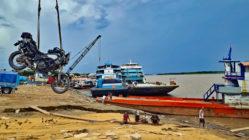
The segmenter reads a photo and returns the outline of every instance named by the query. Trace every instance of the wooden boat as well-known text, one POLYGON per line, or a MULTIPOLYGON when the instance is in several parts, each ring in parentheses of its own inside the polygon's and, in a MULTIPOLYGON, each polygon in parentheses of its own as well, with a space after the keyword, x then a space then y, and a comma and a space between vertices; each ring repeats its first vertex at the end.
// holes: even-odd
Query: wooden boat
MULTIPOLYGON (((249 108, 234 105, 222 104, 222 100, 211 100, 203 101, 203 99, 193 98, 183 98, 161 97, 151 97, 133 96, 129 96, 127 97, 112 97, 112 100, 108 100, 108 98, 105 102, 107 103, 130 108, 137 109, 153 113, 167 114, 182 115, 186 115, 197 116, 200 109, 200 108, 204 107, 205 112, 205 116, 216 117, 224 117, 245 118, 249 119, 249 108)), ((96 98, 96 100, 101 102, 101 98, 96 98)))

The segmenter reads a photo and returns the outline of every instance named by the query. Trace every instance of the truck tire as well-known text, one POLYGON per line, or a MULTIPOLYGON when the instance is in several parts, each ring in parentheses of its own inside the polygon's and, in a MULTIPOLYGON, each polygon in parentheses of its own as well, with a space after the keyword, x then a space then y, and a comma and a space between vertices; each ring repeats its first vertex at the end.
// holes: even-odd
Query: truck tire
POLYGON ((5 94, 10 94, 12 90, 12 88, 8 87, 2 87, 2 93, 5 94))

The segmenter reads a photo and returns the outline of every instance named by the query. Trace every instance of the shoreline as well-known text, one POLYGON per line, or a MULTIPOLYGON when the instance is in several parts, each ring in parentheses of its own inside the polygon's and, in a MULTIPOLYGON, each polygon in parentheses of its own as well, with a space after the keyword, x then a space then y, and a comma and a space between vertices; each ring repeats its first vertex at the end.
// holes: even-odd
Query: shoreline
MULTIPOLYGON (((235 136, 240 133, 232 133, 229 131, 232 127, 227 126, 224 124, 220 123, 220 121, 216 122, 217 119, 207 118, 207 128, 198 128, 198 120, 197 116, 187 116, 165 115, 160 114, 161 124, 160 126, 147 125, 141 124, 133 125, 131 124, 125 125, 107 122, 92 122, 68 119, 54 116, 50 116, 42 114, 31 109, 29 109, 29 105, 36 105, 50 112, 92 119, 114 119, 122 121, 122 115, 126 110, 130 115, 131 121, 134 122, 134 115, 135 110, 106 104, 105 105, 95 102, 95 99, 88 96, 80 94, 76 91, 72 90, 64 94, 60 95, 53 93, 50 86, 20 86, 18 91, 13 94, 8 94, 0 95, 0 108, 1 114, 0 125, 1 123, 0 132, 0 138, 6 139, 15 137, 17 139, 33 138, 44 139, 75 139, 74 135, 79 135, 78 131, 85 129, 88 131, 79 133, 88 133, 84 138, 93 139, 115 139, 113 138, 122 139, 129 139, 127 135, 132 135, 137 133, 144 139, 149 139, 153 138, 162 139, 205 139, 209 140, 218 139, 222 140, 227 139, 232 140, 239 139, 243 140, 249 138, 249 133, 243 132, 244 136, 235 136), (115 133, 115 136, 107 136, 106 133, 115 133), (48 123, 41 123, 42 119, 47 120, 48 123), (100 133, 97 137, 93 134, 100 133), (8 126, 7 130, 6 127, 5 122, 8 126), (54 121, 49 122, 52 118, 54 121), (24 123, 28 121, 32 123, 24 123), (68 130, 68 132, 62 131, 64 130, 68 130), (65 138, 67 134, 69 138, 65 138)), ((236 120, 246 123, 249 120, 237 119, 231 119, 236 120)), ((223 120, 229 121, 230 119, 220 119, 223 120)))

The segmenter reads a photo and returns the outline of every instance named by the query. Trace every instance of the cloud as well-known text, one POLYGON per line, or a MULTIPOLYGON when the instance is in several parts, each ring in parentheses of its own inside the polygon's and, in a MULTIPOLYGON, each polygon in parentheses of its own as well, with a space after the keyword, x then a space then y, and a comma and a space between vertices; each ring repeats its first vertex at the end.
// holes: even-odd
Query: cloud
POLYGON ((109 26, 110 24, 110 20, 109 22, 106 18, 102 18, 98 20, 97 21, 97 25, 96 29, 103 29, 109 26))
POLYGON ((5 18, 2 16, 0 16, 0 21, 5 21, 5 18))
POLYGON ((8 27, 11 28, 9 27, 14 27, 14 26, 10 24, 2 23, 1 25, 0 23, 0 28, 1 26, 8 27))
MULTIPOLYGON (((93 32, 95 33, 99 31, 110 27, 113 23, 120 22, 130 15, 126 15, 127 10, 139 4, 142 4, 148 2, 148 0, 85 0, 59 0, 60 17, 61 19, 62 35, 66 29, 68 33, 74 30, 75 31, 87 30, 86 33, 93 32)), ((5 55, 1 55, 0 59, 3 60, 2 58, 7 58, 10 53, 17 48, 11 47, 14 43, 19 39, 22 32, 29 32, 36 36, 37 28, 37 11, 38 1, 30 0, 0 0, 0 44, 1 48, 5 48, 5 55)), ((58 41, 57 16, 55 8, 55 1, 47 0, 42 0, 41 3, 41 46, 43 52, 52 46, 50 45, 58 45, 58 41)), ((72 37, 70 38, 65 38, 68 40, 76 40, 72 37)))
POLYGON ((15 27, 13 25, 8 22, 4 16, 0 16, 0 28, 3 27, 1 28, 8 27, 6 28, 10 27, 8 28, 15 27))

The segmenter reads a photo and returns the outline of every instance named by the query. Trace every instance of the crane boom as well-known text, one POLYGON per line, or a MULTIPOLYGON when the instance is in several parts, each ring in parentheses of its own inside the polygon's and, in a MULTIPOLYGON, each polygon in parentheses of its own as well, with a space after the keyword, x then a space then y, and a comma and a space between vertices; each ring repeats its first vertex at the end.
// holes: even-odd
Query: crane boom
POLYGON ((91 44, 88 44, 90 45, 85 48, 85 49, 73 64, 67 71, 66 73, 70 73, 75 67, 90 50, 95 44, 98 40, 99 39, 101 38, 101 35, 98 35, 96 39, 91 42, 91 44))

